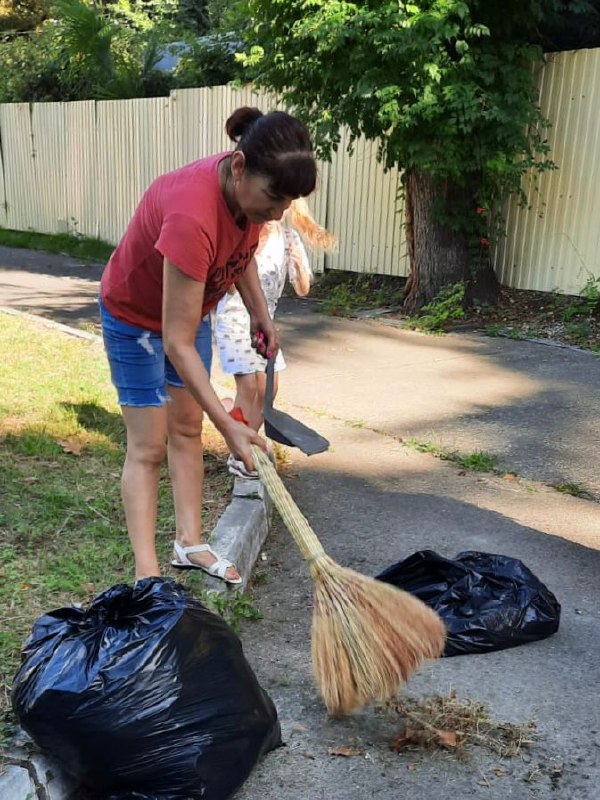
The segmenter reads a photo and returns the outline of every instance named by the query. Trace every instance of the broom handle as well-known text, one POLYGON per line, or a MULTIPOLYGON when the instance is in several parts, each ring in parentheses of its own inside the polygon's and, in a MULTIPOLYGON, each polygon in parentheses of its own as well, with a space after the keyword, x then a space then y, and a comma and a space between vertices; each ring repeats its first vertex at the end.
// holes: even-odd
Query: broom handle
POLYGON ((260 478, 287 527, 297 544, 304 558, 309 562, 325 554, 325 550, 304 516, 287 490, 270 459, 258 446, 252 445, 252 452, 255 466, 260 478))

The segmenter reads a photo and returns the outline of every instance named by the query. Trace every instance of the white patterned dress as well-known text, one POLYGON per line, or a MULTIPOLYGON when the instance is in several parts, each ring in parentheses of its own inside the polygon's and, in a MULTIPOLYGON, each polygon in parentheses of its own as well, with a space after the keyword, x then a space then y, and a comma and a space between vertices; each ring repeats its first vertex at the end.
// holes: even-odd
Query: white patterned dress
MULTIPOLYGON (((225 373, 241 375, 265 371, 266 361, 251 347, 250 327, 250 318, 239 292, 235 291, 225 295, 218 304, 213 321, 213 331, 222 369, 225 373)), ((273 318, 287 278, 295 285, 297 274, 296 261, 292 255, 300 256, 303 270, 311 275, 307 254, 300 237, 295 231, 278 223, 271 223, 269 235, 260 245, 255 255, 259 277, 267 302, 269 314, 273 318)), ((282 371, 286 365, 283 355, 280 349, 275 364, 275 371, 282 371)))

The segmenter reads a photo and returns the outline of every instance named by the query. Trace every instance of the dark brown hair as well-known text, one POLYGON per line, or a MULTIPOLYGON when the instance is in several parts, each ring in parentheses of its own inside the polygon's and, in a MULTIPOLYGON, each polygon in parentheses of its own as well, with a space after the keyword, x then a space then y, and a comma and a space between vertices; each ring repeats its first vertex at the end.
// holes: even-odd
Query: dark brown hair
POLYGON ((307 129, 304 124, 286 112, 274 111, 264 114, 258 108, 242 107, 233 112, 227 121, 225 128, 228 135, 237 145, 236 149, 244 153, 247 168, 250 172, 269 178, 271 192, 284 197, 297 197, 309 195, 315 190, 317 170, 311 139, 307 129))

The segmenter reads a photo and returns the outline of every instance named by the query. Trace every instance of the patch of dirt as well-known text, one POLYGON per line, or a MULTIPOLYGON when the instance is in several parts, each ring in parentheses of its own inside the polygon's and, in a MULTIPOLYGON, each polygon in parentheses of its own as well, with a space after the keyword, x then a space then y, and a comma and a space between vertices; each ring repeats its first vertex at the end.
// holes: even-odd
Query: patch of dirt
POLYGON ((411 319, 401 310, 406 280, 398 277, 331 271, 317 275, 309 296, 318 301, 315 309, 329 314, 354 318, 380 318, 424 330, 447 331, 477 330, 492 336, 502 336, 517 339, 545 339, 559 344, 587 349, 600 353, 600 278, 590 278, 582 292, 582 296, 561 294, 553 292, 525 291, 502 286, 496 306, 482 305, 468 310, 458 319, 453 319, 453 311, 460 309, 433 302, 427 316, 432 325, 420 326, 418 317, 411 319))
MULTIPOLYGON (((445 331, 482 331, 488 335, 520 339, 544 339, 560 344, 591 350, 600 354, 600 315, 597 308, 591 311, 591 304, 582 297, 543 292, 519 290, 502 286, 496 307, 482 306, 469 309, 461 319, 447 320, 443 326, 445 331)), ((383 315, 383 319, 409 320, 401 311, 396 308, 393 312, 383 315)))
POLYGON ((567 345, 600 350, 600 317, 596 314, 590 313, 582 297, 542 292, 527 291, 502 287, 497 307, 471 309, 463 320, 456 321, 454 328, 463 327, 469 325, 491 334, 509 336, 513 338, 541 338, 567 345))

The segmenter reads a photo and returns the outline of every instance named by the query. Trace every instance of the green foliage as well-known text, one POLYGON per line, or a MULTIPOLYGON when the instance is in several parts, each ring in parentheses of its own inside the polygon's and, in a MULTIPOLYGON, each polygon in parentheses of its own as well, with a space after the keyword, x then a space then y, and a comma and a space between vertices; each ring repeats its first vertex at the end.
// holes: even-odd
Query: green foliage
POLYGON ((366 301, 366 295, 354 292, 347 284, 341 284, 332 288, 330 296, 319 302, 319 310, 334 316, 349 317, 364 305, 366 301))
POLYGON ((465 288, 464 284, 459 282, 442 290, 432 302, 422 307, 420 315, 408 318, 408 326, 421 331, 432 333, 441 333, 445 331, 448 323, 454 320, 464 318, 465 314, 464 310, 465 288))
POLYGON ((432 176, 465 185, 470 173, 479 177, 481 199, 489 202, 507 189, 518 190, 523 172, 534 164, 539 170, 549 166, 543 121, 540 117, 532 62, 541 60, 540 48, 528 43, 550 2, 514 0, 488 3, 441 0, 408 3, 386 0, 365 3, 293 0, 283 3, 273 0, 252 0, 248 3, 254 26, 247 36, 248 48, 244 60, 255 82, 276 90, 312 124, 324 155, 339 143, 339 125, 348 125, 353 135, 380 141, 380 155, 387 166, 397 165, 405 170, 420 169, 432 176))
POLYGON ((413 439, 409 439, 404 441, 405 445, 418 452, 429 454, 444 461, 451 461, 466 470, 484 472, 496 472, 499 459, 493 454, 483 451, 476 451, 472 453, 461 453, 458 451, 449 450, 441 445, 437 445, 431 442, 425 442, 413 439))
POLYGON ((311 296, 319 300, 318 310, 336 316, 352 317, 361 309, 400 305, 404 295, 404 280, 395 277, 331 270, 317 276, 311 291, 311 296))
POLYGON ((165 95, 173 88, 225 83, 241 71, 233 55, 234 46, 223 36, 198 36, 219 20, 224 12, 215 0, 197 5, 183 0, 145 0, 144 4, 129 0, 117 0, 103 5, 93 0, 55 0, 51 19, 26 35, 9 38, 0 45, 0 102, 8 102, 95 99, 113 99, 165 95), (156 70, 156 65, 169 47, 176 47, 181 59, 172 73, 156 70))
POLYGON ((210 37, 206 37, 200 40, 188 37, 186 41, 187 47, 181 54, 173 75, 174 85, 180 88, 209 85, 221 85, 229 82, 241 74, 242 69, 235 57, 235 47, 229 36, 215 34, 210 37))
POLYGON ((573 343, 576 344, 585 343, 588 339, 591 333, 591 322, 587 319, 577 321, 568 323, 567 322, 566 329, 567 338, 573 343))
POLYGON ((525 333, 515 326, 508 326, 496 323, 487 325, 484 329, 485 335, 492 337, 501 336, 516 340, 521 340, 525 338, 525 333))
MULTIPOLYGON (((524 174, 553 168, 546 135, 548 125, 538 106, 537 73, 542 61, 539 26, 551 14, 576 4, 559 0, 372 0, 366 3, 337 0, 251 0, 246 5, 251 22, 244 30, 246 49, 240 57, 252 82, 273 91, 311 126, 320 155, 326 159, 339 146, 341 127, 348 127, 353 142, 359 135, 378 143, 378 156, 386 168, 397 167, 403 171, 406 186, 412 174, 431 182, 441 200, 432 208, 413 210, 413 214, 426 213, 434 224, 458 234, 453 241, 458 255, 455 263, 464 262, 466 278, 474 283, 489 269, 489 245, 502 231, 501 209, 508 194, 515 193, 525 200, 522 184, 524 174), (465 202, 452 201, 461 193, 447 188, 460 188, 465 202), (467 243, 468 251, 460 250, 462 241, 467 243)), ((430 281, 413 285, 407 301, 415 308, 440 288, 430 281)), ((411 250, 411 268, 415 271, 432 258, 420 261, 411 250)), ((451 271, 440 283, 453 283, 458 273, 451 271)), ((430 245, 420 242, 425 251, 430 245)))
POLYGON ((0 0, 0 31, 11 32, 21 32, 35 29, 40 24, 48 17, 53 0, 0 0))
POLYGON ((453 461, 463 468, 473 471, 491 472, 495 471, 498 461, 497 456, 483 451, 476 451, 469 454, 454 454, 453 461))
POLYGON ((594 495, 583 486, 581 484, 569 482, 564 482, 566 483, 554 484, 552 486, 557 492, 588 500, 593 500, 595 499, 594 495))
POLYGON ((588 316, 600 313, 600 277, 596 278, 590 274, 585 285, 581 291, 581 299, 565 307, 562 312, 563 320, 570 321, 579 316, 588 316))
MULTIPOLYGON (((171 81, 153 68, 159 58, 156 32, 165 20, 151 18, 151 11, 134 11, 128 0, 121 0, 109 6, 110 13, 90 0, 58 0, 54 8, 55 19, 47 22, 30 35, 17 37, 3 44, 0 50, 0 70, 5 78, 0 85, 0 102, 43 101, 134 97, 168 93, 171 81)), ((150 8, 159 4, 152 1, 150 8)))
POLYGON ((589 314, 596 313, 600 310, 600 277, 595 277, 590 275, 585 285, 582 290, 582 295, 589 314))
POLYGON ((203 592, 202 599, 207 606, 224 618, 235 632, 239 632, 241 621, 245 619, 262 619, 262 612, 255 607, 250 597, 238 591, 225 594, 213 591, 211 592, 203 592))

